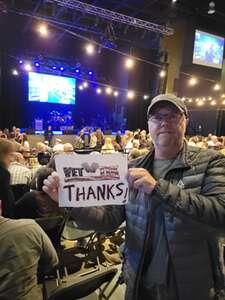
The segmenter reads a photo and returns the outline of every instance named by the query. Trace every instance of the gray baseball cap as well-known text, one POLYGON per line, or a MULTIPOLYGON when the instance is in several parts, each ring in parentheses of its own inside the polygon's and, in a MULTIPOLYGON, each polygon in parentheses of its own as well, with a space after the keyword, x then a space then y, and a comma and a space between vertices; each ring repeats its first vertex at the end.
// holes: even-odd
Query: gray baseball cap
POLYGON ((188 116, 188 111, 186 106, 184 102, 181 98, 174 96, 176 95, 170 94, 161 94, 153 98, 151 103, 148 108, 147 113, 147 115, 148 119, 151 114, 152 108, 157 104, 164 101, 172 104, 178 108, 182 114, 183 113, 187 118, 188 116))

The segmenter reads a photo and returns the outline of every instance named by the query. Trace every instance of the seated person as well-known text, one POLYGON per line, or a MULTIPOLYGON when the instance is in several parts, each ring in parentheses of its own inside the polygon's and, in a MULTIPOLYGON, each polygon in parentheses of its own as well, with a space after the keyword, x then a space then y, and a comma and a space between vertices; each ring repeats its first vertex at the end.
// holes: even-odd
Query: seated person
POLYGON ((15 206, 15 214, 16 218, 29 218, 34 219, 44 217, 57 216, 61 214, 58 205, 54 203, 46 193, 42 189, 43 185, 43 181, 49 177, 54 170, 46 167, 42 167, 37 173, 36 184, 36 191, 32 191, 27 193, 22 197, 18 200, 15 206))
POLYGON ((110 154, 115 153, 115 149, 112 143, 112 141, 110 137, 106 137, 105 140, 105 144, 102 146, 101 151, 102 154, 110 154))
POLYGON ((38 268, 41 273, 45 273, 51 270, 58 262, 58 258, 55 250, 51 242, 45 233, 35 221, 31 220, 13 220, 2 217, 0 212, 0 237, 2 246, 0 249, 0 299, 27 300, 36 299, 34 300, 39 300, 43 299, 42 292, 37 283, 37 276, 38 268))
POLYGON ((8 169, 9 173, 10 171, 11 181, 11 185, 22 184, 29 185, 29 184, 31 180, 31 171, 25 165, 25 160, 22 154, 18 152, 14 152, 13 155, 13 163, 12 161, 8 169))

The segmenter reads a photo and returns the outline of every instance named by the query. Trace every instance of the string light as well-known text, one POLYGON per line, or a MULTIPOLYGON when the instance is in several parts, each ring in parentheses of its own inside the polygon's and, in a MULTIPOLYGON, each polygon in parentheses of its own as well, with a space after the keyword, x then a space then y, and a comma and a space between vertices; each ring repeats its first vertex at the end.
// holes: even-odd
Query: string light
POLYGON ((48 28, 46 24, 40 24, 38 27, 38 31, 42 37, 47 37, 48 35, 48 28))
POLYGON ((220 90, 221 88, 221 87, 218 83, 216 84, 215 85, 213 89, 216 91, 220 90))
POLYGON ((113 95, 116 97, 120 94, 119 93, 118 91, 114 91, 113 95))
POLYGON ((127 96, 128 99, 132 99, 136 96, 135 95, 134 91, 128 91, 127 96))
POLYGON ((224 101, 223 99, 222 104, 225 105, 225 100, 224 101))
POLYGON ((85 46, 86 52, 88 55, 93 55, 95 52, 95 48, 93 44, 90 43, 85 46))
POLYGON ((97 88, 96 90, 97 94, 101 94, 102 92, 101 88, 97 88))
POLYGON ((160 77, 163 78, 166 76, 166 71, 165 70, 161 70, 159 74, 160 77))
POLYGON ((196 85, 198 82, 197 78, 193 77, 189 79, 189 85, 192 86, 196 85))
POLYGON ((83 85, 81 85, 77 88, 79 88, 79 90, 83 90, 84 89, 83 85))
POLYGON ((144 95, 143 98, 145 100, 149 99, 149 95, 144 95))
POLYGON ((197 103, 198 106, 201 106, 205 103, 201 100, 199 100, 197 103))
POLYGON ((221 97, 224 98, 225 98, 225 94, 222 94, 221 97))
POLYGON ((86 80, 83 84, 83 87, 86 88, 88 87, 88 82, 86 80))
POLYGON ((211 101, 210 105, 215 106, 216 105, 216 101, 214 100, 212 101, 211 101))
POLYGON ((191 98, 187 101, 190 103, 194 102, 193 101, 191 98))
POLYGON ((125 63, 125 67, 128 69, 132 69, 133 68, 135 63, 134 60, 135 59, 130 58, 126 58, 125 63))
POLYGON ((108 95, 112 94, 112 88, 111 87, 107 87, 106 90, 106 94, 108 94, 108 95))

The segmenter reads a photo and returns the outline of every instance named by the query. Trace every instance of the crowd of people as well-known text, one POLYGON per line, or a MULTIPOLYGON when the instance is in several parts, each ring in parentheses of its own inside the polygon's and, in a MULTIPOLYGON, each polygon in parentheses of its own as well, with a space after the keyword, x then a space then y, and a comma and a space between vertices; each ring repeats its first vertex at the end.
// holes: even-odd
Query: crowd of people
MULTIPOLYGON (((89 149, 91 153, 103 155, 119 152, 127 154, 131 167, 134 159, 150 156, 154 145, 156 150, 161 148, 157 143, 154 128, 158 122, 164 122, 164 113, 171 123, 175 118, 179 118, 186 122, 186 111, 181 105, 179 101, 169 98, 170 105, 150 107, 148 118, 150 123, 149 134, 145 130, 127 131, 122 135, 120 131, 113 135, 105 135, 99 127, 95 130, 83 128, 75 138, 73 143, 63 143, 63 137, 54 141, 52 135, 45 140, 40 140, 33 149, 29 143, 29 137, 14 126, 11 130, 0 130, 0 202, 1 206, 0 229, 0 235, 4 243, 3 249, 7 248, 7 231, 17 241, 21 236, 24 240, 24 249, 20 248, 16 251, 27 253, 27 257, 31 257, 27 266, 28 271, 21 277, 27 280, 30 275, 32 279, 26 289, 21 289, 21 282, 15 278, 15 286, 10 288, 10 280, 14 280, 13 272, 23 273, 25 261, 20 257, 12 263, 13 259, 2 250, 0 252, 0 262, 3 257, 12 265, 11 274, 3 274, 0 269, 0 282, 5 276, 7 279, 5 284, 0 283, 0 293, 10 297, 7 299, 30 299, 37 286, 36 274, 40 259, 49 263, 45 265, 46 269, 57 264, 57 256, 47 236, 34 222, 20 219, 34 219, 53 216, 63 216, 64 212, 58 206, 57 201, 53 201, 51 191, 47 190, 45 185, 55 170, 54 156, 58 154, 77 155, 76 150, 89 149), (32 248, 31 243, 35 244, 35 253, 29 252, 28 247, 32 248), (42 247, 38 248, 38 239, 42 240, 42 247), (29 298, 22 298, 24 294, 29 294, 29 298), (29 285, 30 291, 27 290, 29 285), (11 219, 19 219, 18 221, 11 219)), ((225 137, 220 137, 210 134, 206 137, 198 136, 184 138, 188 146, 209 150, 213 149, 225 155, 225 137)), ((151 183, 144 193, 150 195, 155 188, 156 182, 148 173, 138 174, 146 168, 141 165, 139 172, 135 167, 131 168, 129 175, 134 188, 138 189, 138 185, 133 183, 144 175, 151 183)), ((169 168, 174 161, 169 155, 159 156, 163 153, 157 152, 158 158, 156 162, 161 172, 165 171, 160 164, 161 159, 169 168)), ((202 211, 204 222, 208 220, 213 224, 217 222, 213 218, 212 213, 206 211, 210 208, 205 208, 206 212, 202 211)), ((186 214, 199 221, 195 214, 195 210, 198 204, 194 204, 186 214)), ((188 195, 183 195, 184 191, 175 191, 176 188, 171 187, 170 193, 182 196, 185 202, 188 195)), ((166 182, 161 182, 162 189, 157 197, 162 197, 168 187, 166 182)), ((217 187, 209 193, 210 188, 207 184, 207 190, 205 194, 214 199, 217 187)), ((180 210, 174 203, 172 196, 166 200, 170 202, 171 210, 180 210)), ((161 175, 157 173, 157 165, 154 165, 154 177, 160 180, 161 175)), ((185 168, 186 176, 194 176, 194 171, 189 173, 185 168)), ((145 294, 147 290, 148 283, 143 281, 145 294)), ((221 224, 225 214, 221 214, 218 223, 221 224)), ((217 209, 219 209, 219 200, 215 199, 217 209)), ((167 264, 166 258, 169 254, 165 252, 164 262, 167 264)), ((194 203, 197 198, 189 195, 194 203)), ((165 241, 162 237, 160 243, 164 245, 165 241)), ((158 227, 159 235, 163 227, 158 227)), ((212 157, 217 155, 208 152, 212 157)), ((184 209, 181 202, 180 204, 181 210, 184 209)), ((179 142, 183 142, 183 135, 179 142)), ((173 151, 173 144, 169 151, 173 151)), ((130 217, 129 210, 126 216, 130 217)), ((183 127, 182 134, 186 131, 183 127)), ((156 188, 161 188, 159 183, 156 188)), ((205 161, 207 156, 201 159, 205 161)), ((172 142, 167 140, 168 145, 172 142)), ((186 202, 186 206, 191 205, 186 202)), ((21 245, 21 241, 17 244, 21 245)))

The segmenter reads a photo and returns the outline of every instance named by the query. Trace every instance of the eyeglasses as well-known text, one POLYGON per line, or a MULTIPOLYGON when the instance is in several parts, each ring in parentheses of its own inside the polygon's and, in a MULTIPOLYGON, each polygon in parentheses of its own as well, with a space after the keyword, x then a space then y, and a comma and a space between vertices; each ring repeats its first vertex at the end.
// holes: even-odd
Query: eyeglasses
POLYGON ((166 120, 168 120, 170 122, 174 123, 179 122, 179 121, 181 118, 182 114, 180 113, 173 113, 165 114, 157 113, 153 115, 152 114, 149 118, 149 122, 150 121, 154 123, 161 123, 166 120))

